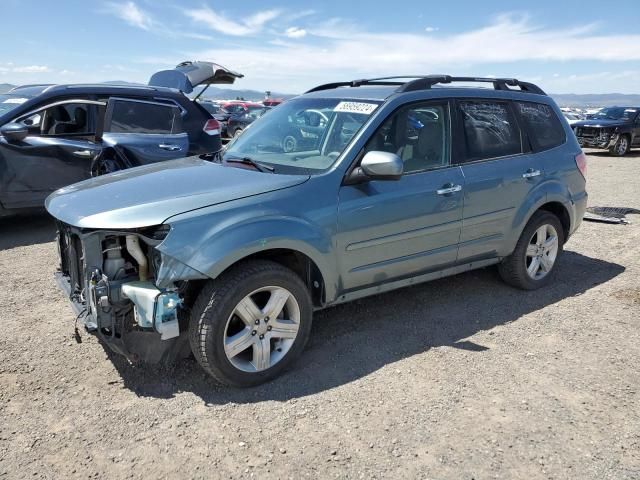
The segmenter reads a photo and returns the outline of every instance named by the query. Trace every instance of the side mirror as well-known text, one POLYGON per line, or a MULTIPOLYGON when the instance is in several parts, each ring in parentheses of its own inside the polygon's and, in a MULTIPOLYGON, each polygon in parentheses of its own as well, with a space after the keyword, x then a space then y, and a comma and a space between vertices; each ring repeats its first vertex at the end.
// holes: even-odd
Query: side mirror
POLYGON ((355 184, 373 180, 399 180, 403 173, 403 161, 397 154, 381 151, 370 151, 365 154, 361 162, 359 167, 355 169, 347 180, 346 184, 355 184))
POLYGON ((22 124, 18 123, 10 123, 5 125, 0 128, 0 134, 4 137, 9 141, 22 141, 28 136, 29 132, 28 127, 22 124))

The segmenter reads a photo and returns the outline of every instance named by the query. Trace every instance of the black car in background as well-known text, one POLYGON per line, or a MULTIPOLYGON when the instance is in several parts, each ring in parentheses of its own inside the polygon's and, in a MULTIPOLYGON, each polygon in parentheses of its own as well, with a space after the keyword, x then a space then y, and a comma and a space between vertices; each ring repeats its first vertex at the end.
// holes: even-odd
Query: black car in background
POLYGON ((213 83, 231 83, 241 75, 209 62, 184 62, 174 69, 153 74, 148 86, 98 84, 94 85, 44 85, 17 87, 0 97, 0 216, 43 207, 45 198, 53 191, 90 177, 128 168, 192 155, 216 152, 221 150, 220 125, 201 105, 186 96, 195 86, 213 83))
POLYGON ((628 153, 632 147, 640 147, 640 107, 605 107, 586 120, 575 122, 572 127, 580 145, 584 147, 606 149, 614 156, 622 156, 628 153))
POLYGON ((274 107, 260 106, 248 106, 246 111, 235 115, 232 115, 227 122, 227 135, 230 137, 234 137, 240 135, 245 128, 258 118, 259 118, 274 107))

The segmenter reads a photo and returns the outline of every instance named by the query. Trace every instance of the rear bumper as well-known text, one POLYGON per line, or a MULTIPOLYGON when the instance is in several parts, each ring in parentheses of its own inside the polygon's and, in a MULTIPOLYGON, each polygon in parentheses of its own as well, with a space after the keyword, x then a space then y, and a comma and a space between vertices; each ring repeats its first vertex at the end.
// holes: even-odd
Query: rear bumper
POLYGON ((588 195, 585 190, 581 195, 577 195, 572 198, 573 206, 573 215, 572 224, 570 229, 569 236, 570 236, 578 229, 581 224, 586 211, 588 199, 588 195))

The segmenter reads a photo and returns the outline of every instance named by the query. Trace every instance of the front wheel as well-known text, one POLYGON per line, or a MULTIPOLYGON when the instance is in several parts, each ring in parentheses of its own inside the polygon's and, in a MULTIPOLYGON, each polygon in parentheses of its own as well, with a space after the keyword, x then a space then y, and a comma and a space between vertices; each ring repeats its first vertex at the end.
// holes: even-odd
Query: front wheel
POLYGON ((500 275, 506 283, 524 290, 535 290, 547 284, 550 280, 558 259, 563 250, 564 238, 562 224, 556 216, 548 212, 538 211, 531 218, 521 235, 512 254, 504 259, 499 266, 500 275))
POLYGON ((241 264, 205 286, 199 295, 192 309, 189 334, 192 351, 202 367, 220 383, 233 386, 248 387, 263 383, 282 373, 301 353, 309 337, 312 319, 312 304, 307 287, 292 270, 270 261, 250 261, 241 264))
POLYGON ((620 135, 615 145, 609 150, 612 155, 621 157, 625 155, 629 152, 630 148, 630 143, 628 135, 620 135))

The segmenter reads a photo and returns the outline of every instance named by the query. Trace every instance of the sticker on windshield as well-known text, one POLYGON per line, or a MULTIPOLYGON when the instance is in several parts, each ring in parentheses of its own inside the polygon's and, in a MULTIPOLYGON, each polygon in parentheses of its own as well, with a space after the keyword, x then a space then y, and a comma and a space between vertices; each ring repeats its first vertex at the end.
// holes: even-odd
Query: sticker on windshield
POLYGON ((8 104, 21 104, 27 101, 29 99, 25 98, 10 98, 1 103, 8 104))
POLYGON ((370 115, 378 106, 377 104, 358 102, 343 101, 338 104, 334 109, 335 112, 341 112, 363 114, 370 115))

